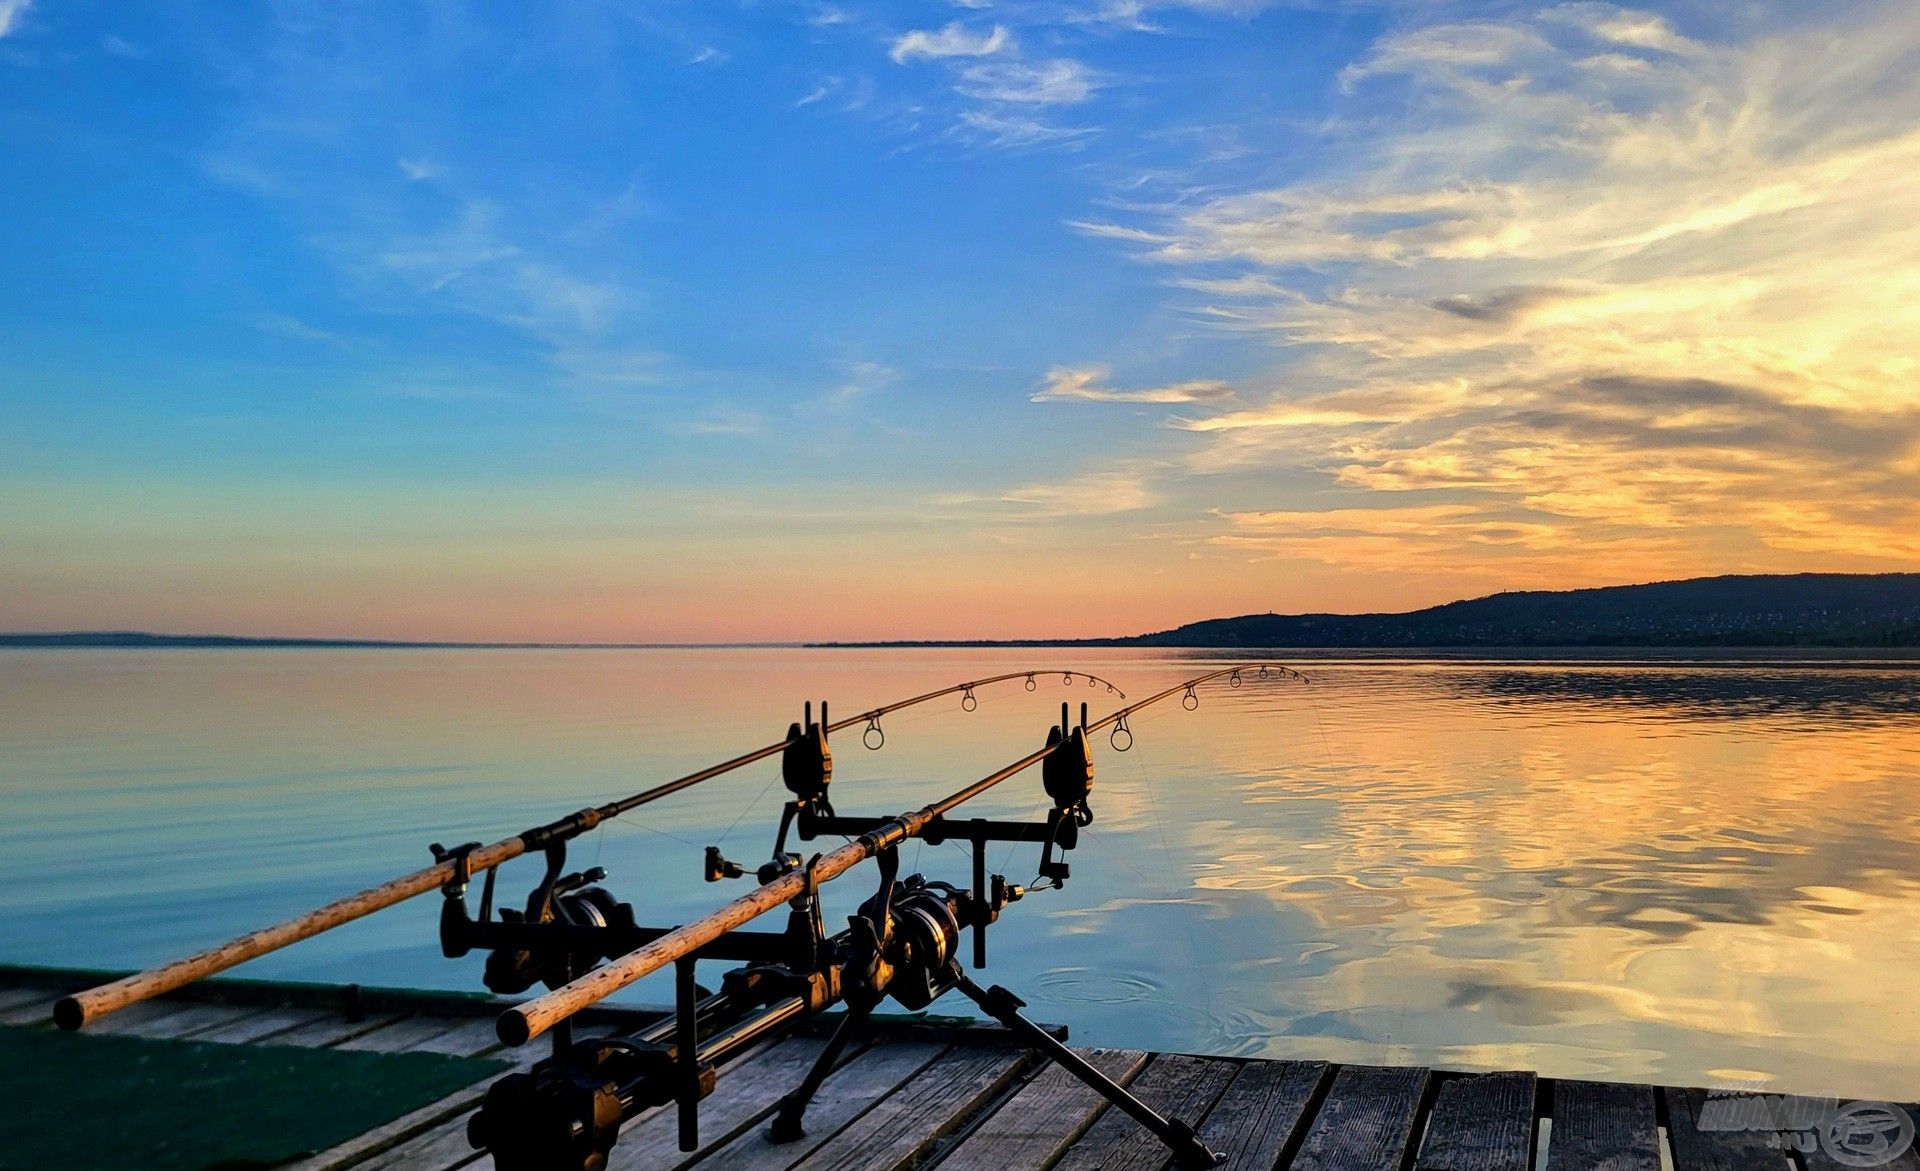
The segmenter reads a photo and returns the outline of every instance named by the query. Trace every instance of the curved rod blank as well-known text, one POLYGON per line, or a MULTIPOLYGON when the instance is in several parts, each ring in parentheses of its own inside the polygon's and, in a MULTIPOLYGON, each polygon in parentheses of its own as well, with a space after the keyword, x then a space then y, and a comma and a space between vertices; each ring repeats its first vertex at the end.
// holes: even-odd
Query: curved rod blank
MULTIPOLYGON (((496 1021, 497 1034, 506 1045, 522 1045, 567 1018, 645 976, 664 967, 805 892, 809 881, 822 884, 865 860, 921 834, 934 819, 1045 759, 1060 747, 1052 745, 1029 754, 941 800, 890 820, 843 846, 818 857, 802 870, 795 870, 563 986, 505 1011, 496 1021)), ((1197 676, 1111 714, 1088 727, 1089 734, 1118 722, 1121 718, 1211 680, 1264 665, 1255 663, 1229 667, 1197 676)), ((1265 669, 1305 681, 1307 677, 1289 668, 1267 663, 1265 669)))
MULTIPOLYGON (((455 861, 444 861, 332 902, 298 917, 238 937, 182 959, 59 999, 53 1009, 54 1020, 62 1029, 77 1029, 93 1020, 444 886, 455 874, 455 861)), ((472 850, 465 856, 470 873, 478 874, 557 841, 569 840, 618 815, 782 752, 791 741, 783 740, 602 806, 587 808, 558 820, 472 850)), ((1007 673, 961 683, 882 706, 827 725, 828 733, 951 694, 1014 679, 1056 675, 1067 681, 1077 677, 1122 693, 1109 680, 1084 672, 1061 669, 1035 669, 1007 673)))

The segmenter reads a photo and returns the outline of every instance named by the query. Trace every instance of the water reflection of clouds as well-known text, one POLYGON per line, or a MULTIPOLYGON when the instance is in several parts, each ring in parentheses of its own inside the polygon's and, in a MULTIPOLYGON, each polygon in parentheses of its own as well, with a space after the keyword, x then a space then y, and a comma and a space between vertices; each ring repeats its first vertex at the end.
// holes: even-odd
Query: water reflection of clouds
MULTIPOLYGON (((1236 694, 1214 718, 1162 729, 1152 802, 1109 768, 1098 796, 1116 811, 1107 828, 1146 852, 1171 823, 1229 1006, 1253 1004, 1270 1053, 1375 1061, 1404 1046, 1412 1059, 1540 1067, 1570 1075, 1706 1080, 1712 1070, 1758 1073, 1807 1089, 1911 1090, 1909 1064, 1881 1043, 1920 1044, 1920 1017, 1887 999, 1920 954, 1904 925, 1920 903, 1920 817, 1910 796, 1920 775, 1920 742, 1906 716, 1917 707, 1913 672, 1763 667, 1744 680, 1719 669, 1358 664, 1317 671, 1312 709, 1273 694, 1236 694)), ((1079 926, 1110 944, 1137 909, 1103 905, 1079 926)))
POLYGON ((1888 669, 1836 669, 1824 666, 1789 667, 1621 668, 1568 666, 1453 671, 1441 676, 1447 686, 1465 698, 1529 706, 1558 701, 1688 720, 1727 721, 1781 718, 1790 722, 1867 723, 1909 719, 1920 714, 1920 671, 1912 667, 1888 669))

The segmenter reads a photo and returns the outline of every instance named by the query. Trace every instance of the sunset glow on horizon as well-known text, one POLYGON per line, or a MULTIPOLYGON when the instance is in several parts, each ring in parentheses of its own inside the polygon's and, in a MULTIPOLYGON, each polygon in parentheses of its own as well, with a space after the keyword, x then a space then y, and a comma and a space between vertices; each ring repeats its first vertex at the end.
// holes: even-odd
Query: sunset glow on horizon
POLYGON ((0 400, 0 630, 117 629, 376 638, 666 642, 1122 636, 1235 613, 1404 610, 1505 589, 1576 588, 1728 573, 1920 571, 1920 31, 1905 3, 1458 3, 1447 0, 1038 0, 533 6, 337 4, 116 6, 55 0, 0 0, 0 400))

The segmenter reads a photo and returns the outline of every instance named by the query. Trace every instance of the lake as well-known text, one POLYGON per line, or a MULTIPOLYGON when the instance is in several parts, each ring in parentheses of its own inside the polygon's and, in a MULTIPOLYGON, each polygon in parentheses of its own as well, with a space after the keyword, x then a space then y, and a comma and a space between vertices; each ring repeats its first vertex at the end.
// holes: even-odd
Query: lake
MULTIPOLYGON (((1655 656, 1281 655, 1313 679, 1207 685, 1193 713, 1171 700, 1135 717, 1131 752, 1098 743, 1094 814, 1064 889, 1037 892, 1002 914, 988 972, 1083 1043, 1693 1084, 1760 1083, 1779 1090, 1913 1100, 1920 1089, 1920 661, 1889 656, 1675 653, 1655 656)), ((1025 667, 1093 670, 1138 698, 1225 659, 1205 653, 1120 650, 722 650, 0 651, 0 961, 121 968, 162 961, 428 862, 427 843, 495 838, 778 739, 806 699, 830 698, 840 715, 963 679, 1025 667)), ((1117 697, 1041 673, 1031 694, 1018 682, 982 690, 971 714, 953 697, 887 718, 885 748, 868 752, 850 731, 835 739, 835 804, 842 813, 895 813, 924 804, 1040 746, 1063 698, 1111 711, 1117 697)), ((576 842, 572 861, 609 869, 608 885, 650 922, 678 922, 747 889, 700 880, 704 845, 751 864, 767 856, 784 793, 771 760, 641 810, 576 842)), ((431 895, 245 966, 237 975, 478 990, 480 957, 441 958, 431 895)), ((1036 769, 969 806, 983 816, 1037 816, 1046 806, 1036 769)), ((967 853, 953 845, 905 847, 905 867, 965 882, 967 853)), ((830 930, 872 889, 870 865, 829 886, 830 930)), ((996 846, 990 862, 1019 883, 1032 880, 1038 846, 996 846)), ((539 866, 524 860, 503 870, 503 901, 521 901, 539 866)), ((631 996, 659 1002, 668 990, 650 979, 631 996)))

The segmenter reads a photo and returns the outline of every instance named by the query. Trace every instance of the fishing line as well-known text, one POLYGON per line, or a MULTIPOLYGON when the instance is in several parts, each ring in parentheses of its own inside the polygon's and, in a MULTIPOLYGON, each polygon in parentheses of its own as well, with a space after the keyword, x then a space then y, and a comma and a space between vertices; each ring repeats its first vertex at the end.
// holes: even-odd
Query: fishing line
MULTIPOLYGON (((999 863, 995 868, 996 871, 1005 871, 1019 843, 1011 841, 1004 850, 999 863)), ((1049 803, 1044 799, 1029 807, 1026 816, 1030 819, 1037 818, 1042 809, 1049 803)))
MULTIPOLYGON (((648 825, 640 821, 624 820, 613 823, 619 826, 668 838, 696 849, 703 849, 702 844, 661 829, 648 825)), ((603 822, 603 826, 609 823, 603 822)))
POLYGON ((771 789, 774 783, 780 780, 780 774, 775 773, 763 788, 752 800, 742 807, 740 812, 726 830, 719 837, 714 844, 724 843, 731 834, 741 823, 747 814, 752 811, 771 789))

